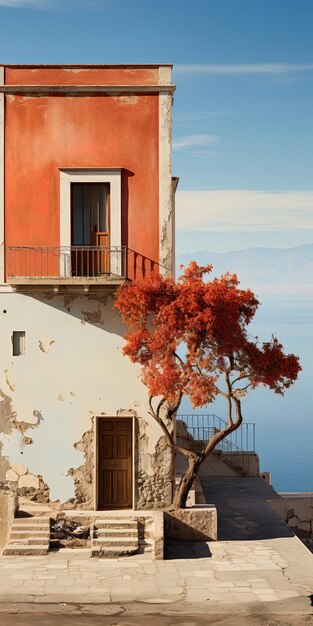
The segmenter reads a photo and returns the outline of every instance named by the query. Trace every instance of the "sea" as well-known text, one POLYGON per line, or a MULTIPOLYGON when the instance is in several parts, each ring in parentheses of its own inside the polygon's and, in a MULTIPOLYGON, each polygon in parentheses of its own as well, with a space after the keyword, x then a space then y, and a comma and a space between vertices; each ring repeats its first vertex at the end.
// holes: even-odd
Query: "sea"
MULTIPOLYGON (((270 339, 272 334, 276 335, 287 353, 294 353, 299 356, 302 370, 296 383, 281 396, 263 388, 252 391, 242 401, 244 421, 256 423, 256 450, 260 460, 260 471, 270 471, 274 488, 280 492, 313 492, 313 328, 313 296, 304 294, 270 294, 261 298, 262 304, 249 328, 249 332, 263 341, 270 339)), ((195 412, 214 413, 225 419, 226 409, 222 399, 220 398, 215 402, 195 412)), ((187 400, 184 400, 180 409, 181 413, 189 412, 191 408, 187 400)))

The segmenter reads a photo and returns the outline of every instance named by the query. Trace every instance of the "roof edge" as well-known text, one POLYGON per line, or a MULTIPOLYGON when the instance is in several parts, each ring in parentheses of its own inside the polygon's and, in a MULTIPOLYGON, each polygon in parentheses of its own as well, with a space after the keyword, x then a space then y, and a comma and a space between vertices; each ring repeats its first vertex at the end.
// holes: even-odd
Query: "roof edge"
POLYGON ((173 68, 173 64, 20 64, 0 63, 0 67, 15 68, 49 68, 53 69, 60 68, 66 69, 77 68, 88 68, 103 69, 107 68, 114 69, 125 69, 129 68, 140 69, 156 69, 160 67, 168 67, 173 68))

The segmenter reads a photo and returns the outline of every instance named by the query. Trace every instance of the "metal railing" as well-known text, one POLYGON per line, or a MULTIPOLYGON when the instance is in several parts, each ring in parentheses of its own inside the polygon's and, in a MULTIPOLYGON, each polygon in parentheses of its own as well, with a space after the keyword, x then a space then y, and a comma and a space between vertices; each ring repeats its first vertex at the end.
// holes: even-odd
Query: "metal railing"
MULTIPOLYGON (((240 427, 231 433, 218 443, 214 451, 215 454, 219 454, 224 461, 233 467, 241 470, 244 475, 248 470, 249 458, 248 453, 255 453, 255 423, 242 423, 240 427)), ((176 419, 182 421, 188 437, 188 447, 196 453, 200 453, 204 448, 206 444, 213 436, 227 427, 226 421, 214 414, 179 414, 176 419)))
POLYGON ((102 278, 107 279, 118 278, 122 279, 126 278, 126 246, 105 247, 99 246, 63 246, 59 247, 53 246, 44 247, 18 246, 9 246, 7 260, 8 278, 47 279, 56 278, 61 279, 102 278))

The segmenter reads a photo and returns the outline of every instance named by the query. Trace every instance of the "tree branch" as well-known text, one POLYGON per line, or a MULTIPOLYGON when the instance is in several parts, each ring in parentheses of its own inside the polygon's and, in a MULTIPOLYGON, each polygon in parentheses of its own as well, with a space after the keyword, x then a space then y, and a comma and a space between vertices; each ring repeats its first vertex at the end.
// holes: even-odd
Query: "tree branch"
POLYGON ((246 378, 249 378, 248 373, 247 375, 241 376, 240 376, 236 378, 231 382, 231 386, 233 386, 237 381, 242 380, 246 378))
POLYGON ((160 411, 163 405, 165 404, 166 400, 165 398, 162 398, 159 402, 157 406, 156 414, 158 419, 160 419, 160 411))
POLYGON ((226 372, 225 373, 225 377, 228 394, 227 395, 228 415, 228 423, 230 427, 233 424, 232 415, 232 404, 231 397, 232 391, 229 374, 230 374, 230 368, 227 368, 226 372))
POLYGON ((244 391, 248 389, 248 388, 252 386, 252 383, 248 383, 246 386, 242 387, 238 387, 237 389, 233 390, 233 394, 237 392, 235 391, 244 391))
POLYGON ((200 456, 199 455, 188 449, 182 447, 177 444, 175 444, 175 451, 182 454, 183 455, 189 459, 196 459, 200 456))
POLYGON ((153 397, 154 396, 150 396, 149 399, 149 404, 151 411, 148 412, 155 420, 158 423, 167 439, 168 443, 172 450, 175 450, 176 445, 171 434, 170 433, 167 428, 160 416, 160 410, 161 406, 165 403, 165 399, 163 398, 159 403, 157 408, 157 412, 155 411, 152 403, 153 397))
POLYGON ((175 352, 177 351, 174 351, 173 355, 174 355, 176 359, 180 362, 181 367, 183 368, 185 364, 184 363, 184 362, 180 356, 175 352))
POLYGON ((228 399, 229 395, 228 397, 228 394, 217 387, 216 386, 217 393, 221 395, 225 398, 228 399))
POLYGON ((208 457, 210 453, 214 450, 217 445, 240 426, 243 420, 241 409, 241 404, 240 400, 235 397, 232 397, 232 401, 234 402, 235 406, 236 417, 235 421, 232 421, 232 424, 227 426, 224 430, 220 431, 220 430, 211 438, 204 449, 203 454, 204 459, 208 457))

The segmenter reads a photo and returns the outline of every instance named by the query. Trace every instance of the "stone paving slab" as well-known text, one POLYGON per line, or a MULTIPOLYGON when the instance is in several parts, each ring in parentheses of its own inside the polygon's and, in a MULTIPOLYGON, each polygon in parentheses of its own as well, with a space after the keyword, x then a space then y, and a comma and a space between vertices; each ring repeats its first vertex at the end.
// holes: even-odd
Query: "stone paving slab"
POLYGON ((17 602, 48 604, 53 602, 69 604, 74 603, 90 605, 95 604, 118 603, 125 604, 141 602, 150 605, 184 605, 187 611, 188 606, 201 604, 210 607, 217 607, 269 604, 298 600, 302 611, 313 612, 309 598, 313 591, 313 556, 295 536, 280 539, 249 541, 227 541, 205 544, 211 556, 202 558, 185 558, 186 552, 190 554, 199 552, 201 546, 193 544, 185 545, 173 543, 168 548, 169 561, 154 561, 146 555, 137 555, 131 558, 115 559, 91 559, 89 551, 64 550, 39 557, 1 557, 0 562, 0 603, 17 602))

